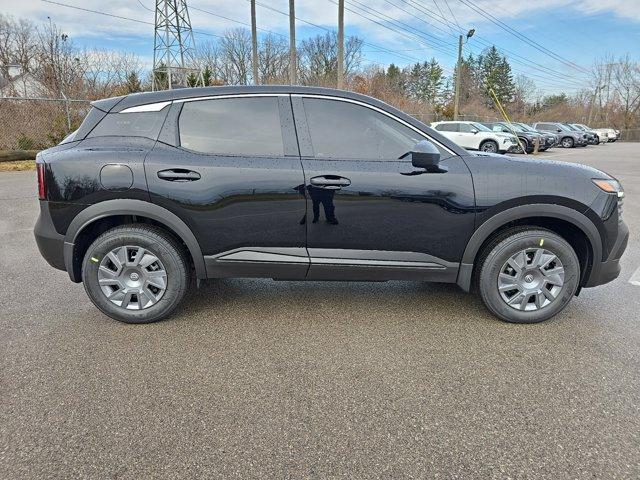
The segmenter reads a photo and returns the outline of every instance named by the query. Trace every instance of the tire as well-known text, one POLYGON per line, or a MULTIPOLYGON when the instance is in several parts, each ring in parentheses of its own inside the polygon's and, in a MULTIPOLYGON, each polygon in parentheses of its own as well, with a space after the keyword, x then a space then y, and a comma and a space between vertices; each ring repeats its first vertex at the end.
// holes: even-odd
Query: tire
POLYGON ((561 141, 561 143, 562 147, 567 148, 573 148, 574 146, 574 142, 573 138, 569 137, 564 137, 561 141))
POLYGON ((190 266, 183 249, 175 238, 160 228, 144 224, 130 224, 113 228, 100 235, 89 247, 82 262, 82 279, 87 294, 96 307, 109 317, 125 323, 139 324, 155 322, 166 318, 172 313, 184 297, 190 281, 190 266), (108 293, 112 299, 107 298, 108 293))
POLYGON ((546 229, 535 227, 521 227, 504 232, 498 236, 485 247, 477 265, 480 269, 477 279, 479 292, 484 303, 490 312, 504 321, 512 323, 537 323, 549 319, 564 309, 575 294, 579 284, 580 272, 579 260, 572 247, 562 237, 546 229), (518 264, 523 267, 519 276, 511 267, 515 257, 526 261, 518 264), (511 281, 515 285, 523 281, 517 288, 507 290, 511 281), (564 268, 564 275, 557 274, 559 268, 564 268), (507 301, 512 301, 514 305, 509 305, 507 301), (548 283, 552 279, 556 284, 548 283), (535 267, 546 262, 546 265, 535 267), (537 251, 542 251, 539 257, 537 251), (501 293, 499 286, 504 289, 501 293))
POLYGON ((492 140, 484 140, 480 145, 480 150, 486 152, 493 153, 497 153, 499 152, 499 148, 498 143, 492 140))

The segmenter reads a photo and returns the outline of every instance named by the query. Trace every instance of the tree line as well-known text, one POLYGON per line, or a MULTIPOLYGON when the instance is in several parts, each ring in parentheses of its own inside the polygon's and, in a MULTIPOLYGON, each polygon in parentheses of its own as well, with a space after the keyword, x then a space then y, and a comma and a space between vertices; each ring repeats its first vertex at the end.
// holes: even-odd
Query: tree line
MULTIPOLYGON (((363 54, 363 40, 355 35, 346 38, 344 67, 347 88, 379 98, 407 111, 431 119, 451 118, 453 113, 453 88, 458 74, 461 81, 460 112, 466 116, 499 117, 494 95, 514 119, 525 121, 547 120, 570 121, 622 128, 640 127, 640 64, 626 56, 618 58, 609 56, 594 62, 589 86, 571 95, 565 93, 543 94, 532 79, 524 75, 514 75, 509 60, 494 45, 479 54, 465 57, 460 67, 448 72, 434 57, 402 67, 394 64, 384 66, 366 63, 363 54)), ((153 73, 136 54, 106 50, 79 48, 53 22, 36 25, 32 22, 0 14, 0 77, 8 78, 10 65, 18 64, 23 72, 31 73, 44 87, 43 96, 93 99, 150 90, 153 73)), ((236 28, 225 31, 220 38, 198 44, 193 67, 201 69, 206 85, 240 85, 253 84, 251 58, 251 36, 248 29, 236 28)), ((337 79, 337 35, 332 31, 303 39, 297 46, 299 84, 335 87, 337 79)), ((289 58, 288 37, 273 34, 260 36, 258 44, 258 84, 288 84, 289 58)), ((193 74, 188 80, 190 85, 196 85, 199 79, 193 74)), ((167 79, 156 75, 159 85, 167 79)))

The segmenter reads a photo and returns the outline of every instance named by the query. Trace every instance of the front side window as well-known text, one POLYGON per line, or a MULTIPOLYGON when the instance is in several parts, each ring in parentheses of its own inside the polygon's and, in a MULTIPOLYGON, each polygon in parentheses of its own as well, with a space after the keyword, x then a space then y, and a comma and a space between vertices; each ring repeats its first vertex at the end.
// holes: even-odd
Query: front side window
POLYGON ((464 123, 460 123, 459 125, 460 129, 460 132, 469 133, 471 133, 472 127, 470 124, 464 123))
POLYGON ((412 149, 418 141, 423 140, 424 136, 393 119, 381 113, 366 107, 346 102, 326 99, 304 98, 303 102, 313 149, 316 158, 387 160, 395 160, 412 149))
POLYGON ((247 97, 204 100, 185 102, 179 120, 180 143, 182 147, 201 153, 220 155, 255 156, 284 156, 284 149, 277 97, 247 97))

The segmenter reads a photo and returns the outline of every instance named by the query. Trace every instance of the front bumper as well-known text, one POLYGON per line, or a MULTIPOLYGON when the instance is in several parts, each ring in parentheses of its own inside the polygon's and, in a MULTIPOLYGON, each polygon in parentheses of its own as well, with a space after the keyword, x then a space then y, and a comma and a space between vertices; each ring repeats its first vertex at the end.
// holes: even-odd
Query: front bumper
POLYGON ((64 236, 57 232, 53 223, 48 206, 48 202, 44 201, 40 201, 40 213, 34 228, 34 234, 37 246, 41 254, 44 258, 52 267, 62 270, 66 270, 64 258, 64 236))
POLYGON ((619 276, 621 268, 620 264, 620 260, 627 246, 629 237, 629 228, 623 220, 619 225, 618 235, 615 243, 607 260, 605 261, 594 262, 589 276, 584 285, 585 288, 599 286, 611 282, 619 276))

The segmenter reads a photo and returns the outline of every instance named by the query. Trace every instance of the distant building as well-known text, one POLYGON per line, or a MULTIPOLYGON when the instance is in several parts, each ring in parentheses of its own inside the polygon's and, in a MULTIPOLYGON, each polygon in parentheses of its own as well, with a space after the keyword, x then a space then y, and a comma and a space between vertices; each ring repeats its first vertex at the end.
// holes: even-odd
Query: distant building
POLYGON ((0 75, 0 96, 7 97, 37 97, 47 93, 47 89, 44 84, 37 79, 34 75, 29 72, 22 72, 20 65, 10 65, 8 69, 8 76, 4 77, 0 75))

